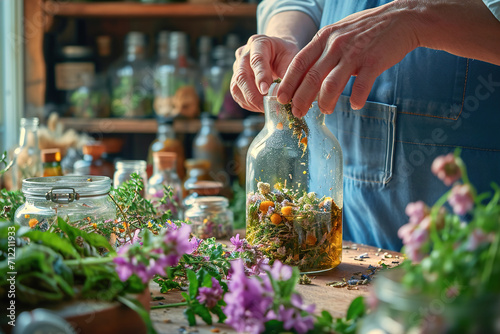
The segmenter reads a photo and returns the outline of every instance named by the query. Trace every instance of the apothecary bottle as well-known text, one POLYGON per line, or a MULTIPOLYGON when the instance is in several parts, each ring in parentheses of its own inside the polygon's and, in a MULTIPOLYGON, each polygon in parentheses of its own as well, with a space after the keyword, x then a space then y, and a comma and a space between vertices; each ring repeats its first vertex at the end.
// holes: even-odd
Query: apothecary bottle
POLYGON ((63 174, 61 163, 61 153, 59 149, 55 148, 56 149, 42 149, 41 154, 43 165, 43 177, 52 176, 62 176, 63 174))
POLYGON ((201 127, 199 131, 196 135, 193 141, 193 157, 196 159, 205 159, 210 161, 210 170, 212 174, 212 178, 219 180, 223 182, 227 180, 219 178, 227 176, 223 174, 225 163, 225 147, 219 132, 216 128, 214 119, 210 117, 207 113, 203 113, 201 117, 201 127))
POLYGON ((246 174, 246 158, 248 151, 248 149, 255 138, 262 129, 264 124, 264 117, 260 116, 251 116, 243 119, 243 132, 237 137, 234 148, 234 159, 236 163, 235 167, 235 171, 238 177, 238 180, 241 186, 245 186, 246 174))
POLYGON ((157 135, 154 141, 151 143, 148 154, 148 164, 153 164, 153 156, 154 152, 172 152, 176 154, 176 168, 178 176, 183 180, 185 176, 184 161, 185 163, 185 152, 183 143, 178 139, 174 130, 173 123, 173 119, 166 119, 164 120, 158 120, 158 124, 157 135))
POLYGON ((116 211, 114 204, 108 195, 111 185, 111 181, 108 177, 100 176, 57 176, 53 177, 40 177, 23 180, 22 191, 26 199, 24 204, 19 207, 15 214, 15 222, 23 226, 36 227, 42 230, 47 230, 50 225, 54 224, 57 217, 68 219, 70 223, 75 224, 80 223, 81 227, 88 226, 90 222, 100 222, 115 219, 116 211))
POLYGON ((192 229, 192 233, 196 236, 203 239, 212 237, 219 238, 225 238, 231 236, 233 233, 233 212, 228 208, 229 202, 227 198, 220 196, 203 196, 195 199, 192 205, 185 213, 185 220, 190 222, 192 229))
POLYGON ((153 152, 153 175, 149 178, 147 188, 147 194, 146 198, 150 200, 155 207, 160 216, 168 210, 170 210, 173 219, 182 219, 183 214, 182 201, 182 183, 176 171, 176 161, 177 157, 175 153, 169 152, 153 152), (170 187, 173 195, 167 199, 165 203, 160 203, 160 200, 164 197, 165 191, 165 187, 170 187))
POLYGON ((111 68, 111 112, 114 117, 144 117, 152 115, 152 100, 153 80, 149 63, 146 59, 146 55, 145 51, 146 43, 145 35, 140 32, 130 32, 126 38, 125 46, 126 52, 124 58, 111 68))
POLYGON ((125 182, 133 178, 130 176, 135 173, 141 177, 143 184, 144 188, 140 193, 143 197, 147 192, 147 187, 148 179, 146 169, 147 165, 145 160, 124 160, 115 162, 116 167, 115 172, 113 178, 113 184, 114 188, 117 188, 125 182))
POLYGON ((38 133, 39 119, 35 117, 33 118, 22 118, 20 122, 20 130, 19 145, 13 150, 13 165, 10 173, 11 175, 11 190, 17 190, 21 189, 23 180, 29 178, 42 176, 43 168, 41 158, 41 153, 38 142, 38 133))
POLYGON ((250 145, 247 156, 246 179, 247 206, 246 211, 246 237, 250 243, 263 246, 272 260, 279 260, 286 264, 297 266, 302 273, 320 272, 334 268, 341 262, 342 246, 342 209, 343 203, 342 180, 342 152, 338 141, 325 125, 324 116, 320 111, 315 101, 306 116, 300 119, 293 117, 290 106, 281 105, 274 96, 268 96, 264 99, 265 115, 265 126, 250 145))

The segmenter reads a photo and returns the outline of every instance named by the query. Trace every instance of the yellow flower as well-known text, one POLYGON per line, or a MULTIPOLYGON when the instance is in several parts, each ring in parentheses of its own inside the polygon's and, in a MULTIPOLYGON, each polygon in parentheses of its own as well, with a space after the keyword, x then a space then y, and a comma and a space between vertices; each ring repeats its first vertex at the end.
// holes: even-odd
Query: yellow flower
POLYGON ((148 221, 148 227, 151 228, 152 226, 152 225, 151 221, 148 221))
POLYGON ((290 206, 284 206, 286 207, 282 207, 281 212, 285 217, 286 218, 289 220, 293 219, 292 214, 293 208, 290 206))
POLYGON ((281 223, 282 219, 280 215, 276 213, 272 214, 270 218, 271 222, 275 225, 277 225, 281 223))
POLYGON ((264 201, 260 203, 259 210, 264 213, 268 213, 267 212, 269 208, 270 207, 274 207, 274 202, 272 201, 264 201))
POLYGON ((30 218, 30 215, 29 214, 25 214, 24 217, 26 219, 30 218))
POLYGON ((92 225, 95 230, 97 230, 97 226, 96 223, 93 223, 92 225))
MULTIPOLYGON (((38 220, 34 218, 33 218, 29 220, 29 226, 30 228, 34 228, 38 223, 38 220)), ((28 216, 29 218, 29 215, 28 216)))

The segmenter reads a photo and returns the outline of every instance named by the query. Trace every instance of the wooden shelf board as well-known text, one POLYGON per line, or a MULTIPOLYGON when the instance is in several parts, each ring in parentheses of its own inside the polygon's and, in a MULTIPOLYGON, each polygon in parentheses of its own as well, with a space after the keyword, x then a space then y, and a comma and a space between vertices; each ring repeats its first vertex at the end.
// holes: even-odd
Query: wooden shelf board
MULTIPOLYGON (((73 129, 80 132, 99 133, 145 133, 157 133, 157 121, 154 119, 130 119, 112 118, 92 119, 70 118, 61 118, 60 120, 66 129, 73 129)), ((190 120, 174 120, 174 130, 179 133, 189 133, 193 134, 198 132, 201 126, 199 118, 190 120)), ((243 129, 242 120, 216 120, 215 124, 217 129, 221 133, 240 133, 243 129)))
POLYGON ((52 0, 47 0, 43 5, 43 9, 46 15, 51 16, 96 18, 100 17, 115 18, 146 17, 177 17, 200 18, 218 18, 223 21, 226 18, 255 18, 257 5, 255 4, 246 4, 238 2, 203 4, 177 3, 163 4, 152 4, 129 2, 74 3, 70 2, 63 2, 52 0))

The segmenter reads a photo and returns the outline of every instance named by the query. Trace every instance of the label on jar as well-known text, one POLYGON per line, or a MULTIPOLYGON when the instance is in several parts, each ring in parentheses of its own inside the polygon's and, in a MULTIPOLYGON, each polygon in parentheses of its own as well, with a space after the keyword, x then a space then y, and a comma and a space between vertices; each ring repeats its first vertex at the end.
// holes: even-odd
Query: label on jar
POLYGON ((55 65, 55 85, 58 90, 73 90, 78 88, 84 85, 86 80, 92 80, 95 72, 95 65, 90 62, 79 62, 73 63, 59 63, 55 65))

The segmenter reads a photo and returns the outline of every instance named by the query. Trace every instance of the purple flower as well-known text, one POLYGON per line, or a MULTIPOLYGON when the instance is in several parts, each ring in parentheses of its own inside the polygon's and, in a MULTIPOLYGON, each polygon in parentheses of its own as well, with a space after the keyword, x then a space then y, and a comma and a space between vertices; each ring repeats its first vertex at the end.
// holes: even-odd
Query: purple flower
POLYGON ((431 167, 431 171, 448 186, 452 185, 456 181, 460 179, 461 175, 461 171, 458 165, 455 157, 453 153, 449 153, 448 155, 442 156, 438 156, 433 162, 431 167))
POLYGON ((431 221, 430 216, 425 216, 423 220, 418 223, 408 223, 402 226, 398 231, 398 235, 402 240, 402 241, 405 246, 405 252, 409 259, 415 262, 419 262, 423 259, 424 255, 422 248, 425 243, 429 240, 429 229, 431 221))
POLYGON ((493 242, 494 238, 494 235, 490 233, 486 233, 481 229, 475 228, 472 232, 467 241, 467 244, 466 249, 469 251, 473 251, 477 249, 481 244, 485 243, 489 243, 493 242))
POLYGON ((191 231, 190 225, 184 224, 180 227, 178 227, 172 223, 171 228, 167 229, 167 233, 165 235, 164 242, 175 250, 174 252, 179 258, 184 254, 189 254, 192 250, 192 246, 189 240, 189 238, 191 231))
POLYGON ((231 238, 230 241, 234 246, 235 247, 234 251, 240 252, 245 250, 244 249, 243 247, 245 243, 245 239, 240 239, 239 234, 235 235, 237 236, 231 238))
POLYGON ((193 236, 190 240, 190 245, 191 243, 192 248, 191 252, 188 254, 191 254, 197 251, 200 244, 202 243, 203 239, 199 239, 199 238, 193 236))
POLYGON ((223 298, 226 304, 223 310, 227 317, 226 322, 239 332, 248 332, 252 334, 256 334, 261 333, 264 329, 264 324, 266 320, 266 316, 273 301, 272 295, 273 291, 270 287, 270 284, 266 284, 261 280, 256 277, 252 277, 248 278, 245 273, 245 268, 241 259, 237 259, 231 263, 232 277, 228 284, 228 291, 223 298))
POLYGON ((223 291, 218 280, 216 278, 212 277, 212 287, 201 287, 199 290, 199 294, 197 298, 197 299, 200 303, 204 304, 209 308, 210 308, 214 307, 221 298, 223 293, 223 291))
POLYGON ((263 268, 270 273, 274 280, 280 280, 285 281, 291 278, 293 270, 291 266, 285 265, 281 262, 278 260, 276 260, 273 265, 272 267, 266 266, 263 268))
POLYGON ((454 212, 458 215, 464 215, 473 208, 474 204, 473 194, 469 185, 465 184, 466 185, 455 185, 452 189, 448 199, 449 204, 452 206, 454 212))

